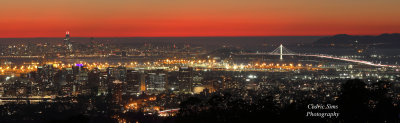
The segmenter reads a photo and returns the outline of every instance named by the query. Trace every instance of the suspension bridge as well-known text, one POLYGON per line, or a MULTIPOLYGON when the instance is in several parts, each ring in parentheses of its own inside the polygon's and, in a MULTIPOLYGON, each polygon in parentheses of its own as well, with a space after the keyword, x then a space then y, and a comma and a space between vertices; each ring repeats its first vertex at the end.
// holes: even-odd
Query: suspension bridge
POLYGON ((315 57, 329 59, 339 60, 349 62, 357 63, 362 64, 379 67, 400 67, 400 66, 392 65, 377 64, 369 61, 354 59, 340 57, 327 55, 321 54, 304 54, 296 53, 285 47, 281 44, 280 46, 271 52, 263 53, 243 53, 239 55, 279 55, 279 59, 283 61, 285 59, 282 57, 287 56, 294 55, 298 56, 302 56, 315 57))

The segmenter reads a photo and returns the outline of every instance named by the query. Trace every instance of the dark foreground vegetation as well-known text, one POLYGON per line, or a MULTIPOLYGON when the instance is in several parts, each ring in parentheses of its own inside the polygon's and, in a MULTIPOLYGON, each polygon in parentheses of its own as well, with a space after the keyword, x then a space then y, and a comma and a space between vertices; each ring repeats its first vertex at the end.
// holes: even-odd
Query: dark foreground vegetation
POLYGON ((284 103, 274 100, 274 95, 250 92, 246 93, 249 98, 244 98, 234 91, 215 92, 209 95, 195 95, 180 103, 180 110, 176 117, 160 117, 156 115, 145 115, 141 112, 122 112, 115 110, 116 108, 108 101, 107 96, 87 97, 77 97, 77 103, 71 103, 64 101, 69 99, 59 99, 52 103, 26 104, 19 104, 11 103, 0 106, 0 122, 39 122, 70 123, 78 123, 82 122, 87 123, 118 122, 118 119, 123 119, 127 122, 153 122, 158 123, 167 122, 190 123, 227 123, 240 122, 244 123, 251 122, 319 122, 343 122, 347 123, 368 122, 374 123, 387 122, 400 122, 399 117, 400 113, 399 102, 394 99, 390 94, 390 88, 391 84, 388 82, 379 82, 368 85, 360 80, 349 80, 342 84, 340 95, 337 99, 331 102, 321 102, 320 99, 311 97, 300 97, 291 103, 283 105, 284 103), (314 117, 306 116, 309 111, 316 112, 335 112, 339 113, 339 117, 314 117), (309 109, 309 104, 326 104, 337 105, 339 109, 309 109))

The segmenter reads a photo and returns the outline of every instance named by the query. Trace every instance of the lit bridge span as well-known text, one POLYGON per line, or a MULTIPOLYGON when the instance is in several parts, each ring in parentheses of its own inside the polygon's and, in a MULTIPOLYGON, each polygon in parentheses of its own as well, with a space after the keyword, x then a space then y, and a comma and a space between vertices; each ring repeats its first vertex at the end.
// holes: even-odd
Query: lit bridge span
POLYGON ((369 61, 361 60, 346 58, 332 56, 320 54, 302 54, 296 53, 288 49, 281 44, 280 46, 271 52, 265 53, 243 53, 238 55, 278 55, 280 56, 280 60, 283 60, 283 56, 288 55, 305 56, 314 57, 330 59, 340 60, 343 61, 357 63, 373 66, 382 67, 400 67, 400 66, 396 65, 393 65, 377 64, 369 61))

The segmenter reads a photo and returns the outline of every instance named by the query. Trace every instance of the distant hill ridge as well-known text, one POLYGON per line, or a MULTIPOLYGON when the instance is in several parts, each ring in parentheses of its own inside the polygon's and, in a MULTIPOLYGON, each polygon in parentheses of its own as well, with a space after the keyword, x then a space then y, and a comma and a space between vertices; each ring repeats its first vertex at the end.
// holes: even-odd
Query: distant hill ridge
POLYGON ((333 44, 338 45, 345 45, 354 44, 356 40, 358 43, 359 44, 366 45, 370 45, 374 44, 378 45, 391 46, 395 45, 399 46, 400 44, 400 33, 393 33, 391 34, 385 33, 377 36, 366 36, 354 35, 340 34, 329 37, 324 37, 314 42, 313 44, 318 45, 329 45, 333 44))

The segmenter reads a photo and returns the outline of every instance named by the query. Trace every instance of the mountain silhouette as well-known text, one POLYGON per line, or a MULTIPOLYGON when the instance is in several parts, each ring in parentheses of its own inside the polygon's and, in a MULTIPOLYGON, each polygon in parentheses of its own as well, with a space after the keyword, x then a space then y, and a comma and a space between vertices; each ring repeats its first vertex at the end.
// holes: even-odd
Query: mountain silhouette
POLYGON ((366 36, 354 35, 340 34, 329 37, 325 37, 321 38, 313 43, 315 45, 329 45, 346 46, 350 46, 356 44, 356 43, 360 45, 378 45, 387 47, 388 46, 396 46, 400 45, 400 33, 395 33, 391 34, 386 33, 376 36, 366 36))

